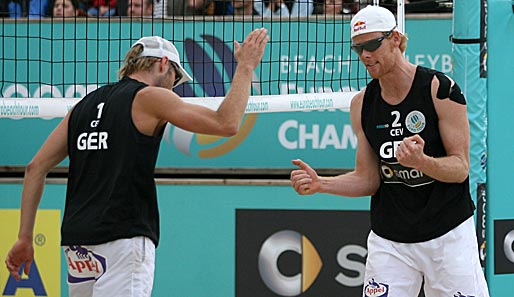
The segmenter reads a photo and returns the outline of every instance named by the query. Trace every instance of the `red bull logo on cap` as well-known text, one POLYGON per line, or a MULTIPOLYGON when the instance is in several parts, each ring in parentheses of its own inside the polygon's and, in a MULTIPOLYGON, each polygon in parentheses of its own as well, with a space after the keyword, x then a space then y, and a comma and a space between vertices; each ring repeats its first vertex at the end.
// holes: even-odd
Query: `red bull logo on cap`
POLYGON ((363 21, 358 21, 354 24, 353 28, 354 32, 358 32, 357 31, 366 29, 366 23, 363 21))

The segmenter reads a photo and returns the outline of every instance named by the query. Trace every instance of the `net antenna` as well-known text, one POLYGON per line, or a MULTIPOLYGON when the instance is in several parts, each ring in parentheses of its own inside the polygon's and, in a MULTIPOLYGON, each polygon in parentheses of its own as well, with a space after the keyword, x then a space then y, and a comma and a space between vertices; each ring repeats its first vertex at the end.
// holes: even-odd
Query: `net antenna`
MULTIPOLYGON (((398 30, 403 34, 405 34, 405 6, 404 4, 405 0, 397 0, 397 14, 398 30)), ((373 5, 378 6, 380 1, 378 0, 373 0, 373 5)))
POLYGON ((403 34, 405 34, 405 9, 404 0, 397 0, 397 14, 398 30, 403 34))

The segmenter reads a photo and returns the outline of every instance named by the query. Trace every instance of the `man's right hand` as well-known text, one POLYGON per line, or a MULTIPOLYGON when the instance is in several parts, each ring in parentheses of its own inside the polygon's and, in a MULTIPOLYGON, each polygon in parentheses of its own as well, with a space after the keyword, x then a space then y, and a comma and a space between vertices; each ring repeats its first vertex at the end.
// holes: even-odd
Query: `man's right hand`
POLYGON ((12 276, 18 281, 21 279, 20 268, 23 263, 25 263, 24 270, 25 274, 28 275, 34 256, 34 251, 33 246, 31 240, 20 240, 15 243, 9 252, 5 260, 6 266, 12 276))
POLYGON ((238 65, 243 66, 248 66, 252 68, 252 70, 255 69, 260 62, 262 58, 264 51, 266 45, 269 40, 269 36, 267 34, 268 30, 265 28, 260 28, 254 30, 248 34, 242 45, 241 45, 236 41, 234 41, 235 52, 234 53, 235 57, 238 62, 238 65))
POLYGON ((297 159, 292 161, 292 163, 301 168, 291 172, 291 176, 290 179, 293 187, 298 194, 303 195, 308 195, 316 193, 319 191, 320 185, 319 177, 314 169, 313 169, 306 163, 299 159, 297 159))

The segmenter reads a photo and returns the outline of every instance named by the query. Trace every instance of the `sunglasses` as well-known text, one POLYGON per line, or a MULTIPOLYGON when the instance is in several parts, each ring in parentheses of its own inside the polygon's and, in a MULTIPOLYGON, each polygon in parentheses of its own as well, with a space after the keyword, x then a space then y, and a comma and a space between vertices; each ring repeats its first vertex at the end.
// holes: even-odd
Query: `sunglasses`
MULTIPOLYGON (((173 69, 174 69, 175 75, 175 80, 173 84, 173 87, 175 87, 180 80, 181 80, 183 76, 182 73, 179 68, 175 63, 170 60, 168 60, 168 61, 173 69)), ((162 60, 162 58, 157 58, 160 60, 162 60)))
POLYGON ((390 36, 395 28, 392 29, 392 30, 385 33, 381 37, 367 41, 361 44, 353 44, 351 45, 351 49, 357 53, 359 55, 363 54, 362 53, 364 49, 365 50, 369 52, 373 52, 377 50, 380 47, 383 40, 390 36))
POLYGON ((175 80, 173 84, 173 87, 175 87, 182 78, 183 77, 182 73, 178 67, 174 62, 170 61, 169 61, 171 66, 172 66, 175 72, 175 80))

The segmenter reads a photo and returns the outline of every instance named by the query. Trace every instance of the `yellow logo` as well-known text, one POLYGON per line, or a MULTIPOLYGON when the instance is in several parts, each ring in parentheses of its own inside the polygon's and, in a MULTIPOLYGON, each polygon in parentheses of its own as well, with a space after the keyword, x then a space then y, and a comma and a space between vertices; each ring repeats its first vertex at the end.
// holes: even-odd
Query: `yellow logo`
MULTIPOLYGON (((29 275, 23 275, 22 279, 18 281, 11 277, 5 266, 0 271, 0 296, 13 296, 20 297, 47 296, 56 297, 60 296, 61 263, 60 232, 60 210, 38 210, 34 233, 34 243, 35 257, 29 275)), ((0 260, 3 265, 6 255, 17 239, 19 225, 20 211, 0 209, 0 226, 4 226, 1 231, 0 252, 0 260)))
MULTIPOLYGON (((178 150, 187 155, 191 155, 192 152, 191 145, 196 134, 196 142, 201 148, 198 152, 198 157, 203 158, 215 158, 223 155, 231 151, 241 144, 248 135, 254 126, 257 118, 257 114, 247 114, 245 117, 237 134, 229 138, 223 137, 192 133, 175 127, 172 133, 172 139, 174 144, 178 150)), ((167 125, 165 133, 165 138, 169 143, 169 139, 167 136, 169 133, 169 128, 167 125)))

